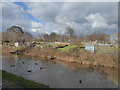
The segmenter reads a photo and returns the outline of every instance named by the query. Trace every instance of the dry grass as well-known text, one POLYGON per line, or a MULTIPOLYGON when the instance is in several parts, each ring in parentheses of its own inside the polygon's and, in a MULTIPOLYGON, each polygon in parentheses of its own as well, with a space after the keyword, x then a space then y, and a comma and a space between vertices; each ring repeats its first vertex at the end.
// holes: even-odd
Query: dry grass
POLYGON ((101 66, 106 67, 116 67, 117 69, 117 65, 118 61, 116 57, 116 56, 113 55, 109 53, 100 53, 98 52, 92 53, 84 50, 77 52, 72 51, 66 52, 59 51, 55 49, 51 48, 40 48, 42 49, 38 48, 22 48, 16 49, 8 47, 4 47, 4 49, 7 49, 2 51, 5 52, 3 51, 7 51, 5 50, 9 51, 15 49, 13 50, 18 50, 21 54, 28 55, 32 57, 38 58, 43 57, 47 59, 50 59, 50 57, 56 57, 57 60, 68 61, 66 62, 71 62, 75 63, 76 62, 87 65, 101 66))
POLYGON ((15 48, 8 46, 3 46, 2 49, 2 53, 5 54, 9 54, 10 51, 14 51, 15 49, 15 48))

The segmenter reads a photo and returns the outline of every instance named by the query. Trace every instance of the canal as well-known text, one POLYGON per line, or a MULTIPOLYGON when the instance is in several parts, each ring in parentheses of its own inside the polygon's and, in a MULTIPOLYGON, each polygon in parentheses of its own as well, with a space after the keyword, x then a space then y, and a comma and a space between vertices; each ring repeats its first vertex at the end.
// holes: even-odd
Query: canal
POLYGON ((15 74, 19 76, 21 76, 27 79, 32 80, 36 82, 39 82, 48 85, 53 88, 116 88, 118 87, 117 83, 113 80, 109 78, 108 77, 107 73, 104 72, 96 68, 90 68, 84 67, 79 64, 74 63, 62 62, 58 61, 54 61, 40 60, 32 58, 20 56, 15 55, 13 56, 7 55, 3 55, 2 58, 2 69, 8 72, 15 74))

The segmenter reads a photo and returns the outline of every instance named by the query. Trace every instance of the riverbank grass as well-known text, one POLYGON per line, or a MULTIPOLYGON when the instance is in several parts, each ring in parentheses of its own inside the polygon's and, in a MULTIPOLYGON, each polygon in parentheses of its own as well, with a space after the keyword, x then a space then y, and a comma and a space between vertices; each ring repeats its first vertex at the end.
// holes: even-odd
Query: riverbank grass
POLYGON ((39 83, 29 80, 27 80, 19 76, 14 75, 5 71, 2 71, 2 78, 16 84, 22 86, 26 88, 49 88, 49 86, 39 83))

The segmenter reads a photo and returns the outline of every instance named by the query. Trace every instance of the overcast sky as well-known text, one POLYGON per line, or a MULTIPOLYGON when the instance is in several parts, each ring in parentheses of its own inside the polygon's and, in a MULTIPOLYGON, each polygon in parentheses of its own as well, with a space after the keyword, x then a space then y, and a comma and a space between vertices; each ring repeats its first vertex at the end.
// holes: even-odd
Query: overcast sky
POLYGON ((90 34, 95 32, 99 32, 104 33, 113 34, 117 32, 118 28, 117 23, 118 25, 118 3, 116 2, 73 2, 43 2, 45 3, 39 2, 15 2, 5 2, 3 3, 2 4, 2 29, 3 31, 7 29, 9 27, 13 25, 15 25, 19 26, 23 28, 23 30, 30 32, 34 35, 38 35, 38 34, 55 32, 59 34, 64 34, 66 29, 66 27, 70 26, 70 27, 74 28, 75 32, 77 35, 90 34))

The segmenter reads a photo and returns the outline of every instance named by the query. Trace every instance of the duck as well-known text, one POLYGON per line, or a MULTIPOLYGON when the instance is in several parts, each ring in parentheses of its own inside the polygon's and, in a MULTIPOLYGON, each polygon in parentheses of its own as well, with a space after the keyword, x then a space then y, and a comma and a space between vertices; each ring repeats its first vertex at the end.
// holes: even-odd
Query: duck
POLYGON ((33 71, 29 70, 27 71, 30 73, 33 71))
POLYGON ((11 67, 15 67, 15 65, 11 65, 11 67))
POLYGON ((45 69, 44 67, 40 67, 40 70, 45 69))
POLYGON ((22 63, 24 64, 24 60, 22 63))
POLYGON ((82 80, 79 80, 79 83, 82 83, 82 80))
POLYGON ((35 65, 38 65, 38 63, 35 63, 35 65))
POLYGON ((41 70, 44 68, 40 67, 40 71, 41 70))
POLYGON ((15 65, 12 66, 15 67, 15 65))

